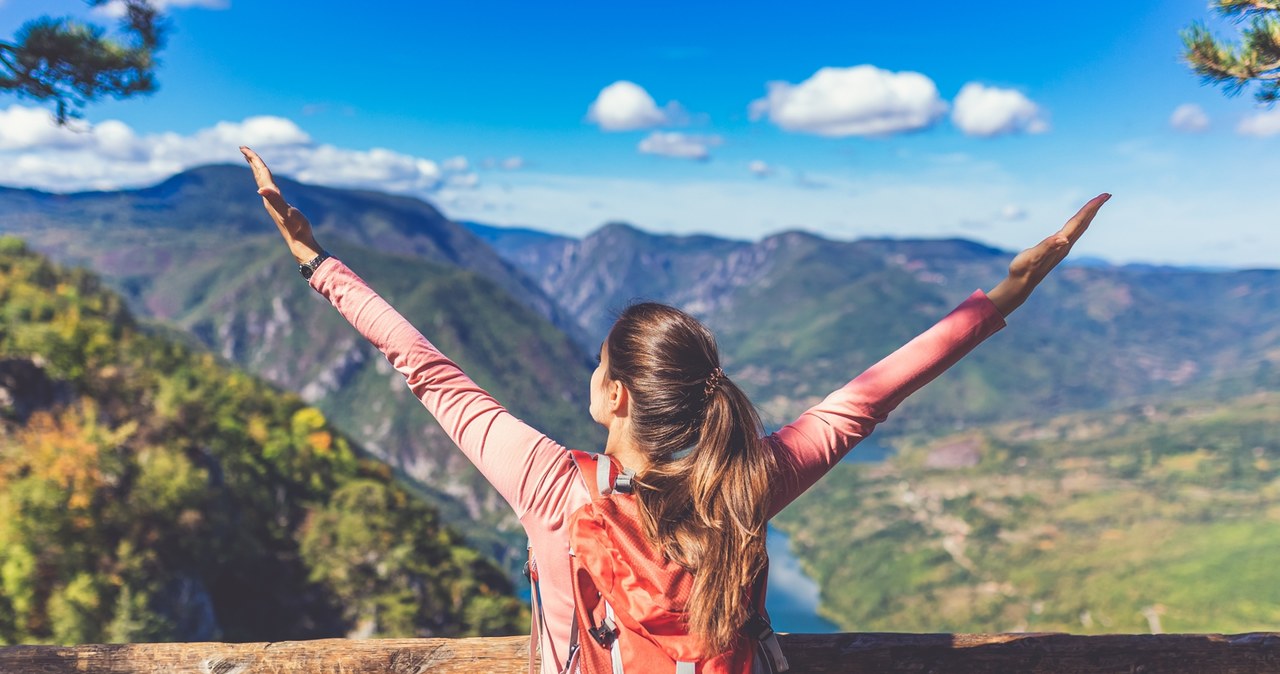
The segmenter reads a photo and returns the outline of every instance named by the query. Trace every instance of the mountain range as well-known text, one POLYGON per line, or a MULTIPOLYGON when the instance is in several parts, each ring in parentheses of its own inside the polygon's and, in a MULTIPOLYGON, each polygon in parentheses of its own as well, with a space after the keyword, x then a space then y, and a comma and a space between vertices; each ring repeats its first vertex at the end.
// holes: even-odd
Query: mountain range
MULTIPOLYGON (((677 304, 706 321, 718 336, 727 373, 745 388, 770 426, 779 426, 928 326, 977 288, 989 288, 1002 277, 1012 253, 967 240, 833 240, 803 231, 786 231, 755 241, 649 233, 625 223, 610 223, 580 239, 527 229, 453 222, 424 201, 369 192, 306 185, 279 178, 285 195, 315 222, 318 237, 514 412, 570 447, 600 448, 605 435, 587 417, 587 384, 596 351, 618 309, 638 297, 677 304)), ((87 265, 123 294, 137 315, 156 322, 317 405, 335 425, 388 464, 514 573, 523 552, 523 536, 504 504, 461 456, 381 357, 298 278, 242 167, 214 166, 187 171, 148 189, 61 195, 0 188, 0 232, 22 237, 62 263, 87 265)), ((998 335, 906 404, 879 433, 888 438, 949 433, 991 423, 1048 420, 1066 414, 1178 398, 1224 399, 1280 388, 1280 271, 1119 266, 1093 260, 1057 271, 998 335)))
MULTIPOLYGON (((700 317, 716 332, 727 362, 726 371, 745 386, 771 425, 781 425, 923 329, 977 288, 989 288, 1002 278, 1013 254, 966 240, 832 240, 801 231, 783 232, 753 243, 706 236, 657 235, 615 222, 578 239, 476 225, 472 229, 561 303, 595 345, 606 336, 613 312, 637 297, 675 304, 700 317)), ((1100 409, 1153 396, 1192 392, 1214 397, 1276 387, 1280 354, 1280 270, 1209 271, 1144 265, 1114 266, 1096 262, 1057 270, 1010 320, 1011 327, 959 364, 953 371, 908 401, 887 430, 894 432, 948 429, 1006 419, 1043 418, 1080 409, 1100 409)))
MULTIPOLYGON (((211 166, 180 174, 153 187, 138 190, 57 195, 28 190, 0 189, 0 233, 15 235, 61 263, 88 266, 123 294, 138 316, 172 326, 196 342, 286 390, 297 391, 370 452, 394 467, 419 491, 432 497, 448 518, 473 530, 472 539, 515 570, 524 539, 508 508, 457 450, 380 354, 362 338, 302 280, 256 196, 247 167, 211 166)), ((591 448, 603 443, 603 433, 588 419, 586 383, 595 364, 574 338, 575 325, 525 275, 511 267, 478 238, 422 201, 376 193, 302 185, 281 177, 281 189, 314 222, 319 240, 353 267, 477 381, 494 392, 516 414, 546 429, 566 445, 591 448)))

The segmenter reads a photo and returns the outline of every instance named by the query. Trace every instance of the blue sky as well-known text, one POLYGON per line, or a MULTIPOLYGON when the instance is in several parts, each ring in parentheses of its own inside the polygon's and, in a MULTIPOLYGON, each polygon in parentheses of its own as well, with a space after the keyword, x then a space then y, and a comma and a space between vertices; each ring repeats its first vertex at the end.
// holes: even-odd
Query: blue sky
MULTIPOLYGON (((159 72, 161 90, 152 97, 93 105, 74 135, 52 128, 29 101, 0 96, 0 183, 63 191, 148 184, 194 164, 235 160, 234 145, 252 142, 279 171, 315 182, 408 192, 430 200, 452 217, 581 235, 612 219, 663 232, 705 232, 750 239, 800 227, 845 240, 862 236, 963 236, 1013 249, 1033 243, 1100 191, 1116 194, 1079 250, 1116 261, 1274 267, 1280 264, 1280 222, 1267 201, 1280 165, 1280 113, 1203 85, 1179 60, 1179 29, 1200 18, 1229 36, 1232 26, 1213 20, 1204 0, 1052 3, 640 3, 357 3, 328 1, 168 0, 174 29, 159 72)), ((0 36, 40 13, 89 15, 78 0, 0 0, 0 36)))

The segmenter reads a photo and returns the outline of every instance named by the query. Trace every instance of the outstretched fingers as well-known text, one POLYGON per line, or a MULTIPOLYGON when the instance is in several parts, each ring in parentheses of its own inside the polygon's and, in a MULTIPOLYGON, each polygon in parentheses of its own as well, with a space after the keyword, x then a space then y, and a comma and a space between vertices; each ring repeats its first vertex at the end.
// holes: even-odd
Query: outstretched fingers
POLYGON ((240 146, 240 150, 250 166, 256 182, 260 190, 267 187, 275 188, 274 180, 270 171, 258 154, 246 146, 240 146))
POLYGON ((240 146, 240 150, 251 168, 255 181, 258 186, 258 193, 263 199, 264 205, 278 226, 282 229, 282 233, 296 234, 299 227, 300 222, 305 220, 300 212, 285 200, 279 188, 275 183, 272 173, 258 154, 246 146, 240 146))
POLYGON ((1087 203, 1071 218, 1067 222, 1058 234, 1065 238, 1069 247, 1078 241, 1087 229, 1101 207, 1112 196, 1108 193, 1103 193, 1094 198, 1087 203))
POLYGON ((264 203, 271 212, 282 220, 287 220, 291 207, 285 200, 277 187, 274 184, 267 187, 263 187, 258 190, 258 194, 264 199, 264 203))
POLYGON ((1050 273, 1068 254, 1087 229, 1102 205, 1110 198, 1110 194, 1104 193, 1089 201, 1058 231, 1016 256, 1010 265, 1009 272, 1011 277, 1024 279, 1029 285, 1028 290, 1050 273))
POLYGON ((287 212, 288 206, 275 183, 273 176, 265 163, 256 152, 246 146, 240 146, 240 150, 249 164, 256 183, 258 187, 258 194, 263 197, 264 203, 273 214, 283 218, 287 212))
POLYGON ((1089 226, 1103 204, 1110 198, 1110 194, 1104 193, 1087 202, 1062 228, 1033 247, 1022 251, 1010 262, 1008 276, 987 293, 989 298, 1003 316, 1007 316, 1024 302, 1034 289, 1067 255, 1089 226))

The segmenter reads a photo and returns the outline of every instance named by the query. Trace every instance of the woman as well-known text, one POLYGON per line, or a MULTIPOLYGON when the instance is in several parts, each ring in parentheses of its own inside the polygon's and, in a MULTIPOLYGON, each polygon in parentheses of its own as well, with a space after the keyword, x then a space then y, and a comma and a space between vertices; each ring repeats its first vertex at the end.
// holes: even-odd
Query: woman
MULTIPOLYGON (((609 431, 604 453, 635 472, 635 497, 647 542, 693 576, 687 607, 687 628, 711 653, 731 650, 753 607, 748 592, 766 566, 765 522, 820 478, 906 398, 1005 325, 1003 318, 1023 303, 1040 281, 1064 258, 1110 195, 1102 194, 1090 201, 1058 232, 1013 259, 1008 276, 987 293, 977 291, 940 322, 775 433, 763 437, 755 410, 740 389, 723 373, 712 334, 692 317, 674 308, 648 303, 625 309, 600 349, 600 363, 592 376, 590 414, 609 431)), ((542 672, 557 672, 569 657, 574 618, 568 538, 570 515, 588 503, 591 495, 564 447, 513 417, 337 259, 329 257, 317 243, 307 218, 285 201, 263 161, 248 148, 241 148, 252 169, 265 206, 311 285, 324 296, 405 375, 408 385, 463 451, 514 509, 528 534, 538 569, 545 627, 541 638, 542 672)))

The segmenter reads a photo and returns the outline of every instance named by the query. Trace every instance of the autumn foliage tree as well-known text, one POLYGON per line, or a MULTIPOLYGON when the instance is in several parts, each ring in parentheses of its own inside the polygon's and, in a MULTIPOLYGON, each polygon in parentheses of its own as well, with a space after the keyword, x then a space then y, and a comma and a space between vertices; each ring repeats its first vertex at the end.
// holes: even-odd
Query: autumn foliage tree
POLYGON ((413 637, 520 633, 528 618, 503 571, 468 546, 462 536, 442 524, 436 509, 401 486, 388 466, 370 458, 335 429, 319 410, 225 365, 213 354, 189 347, 164 330, 134 321, 122 299, 88 271, 60 268, 11 237, 0 237, 0 644, 159 641, 263 641, 344 636, 413 637))
POLYGON ((69 18, 43 16, 25 23, 10 41, 0 40, 0 91, 53 104, 57 123, 62 124, 79 115, 79 110, 86 104, 108 96, 120 98, 149 93, 155 90, 155 54, 163 45, 164 29, 161 13, 147 0, 86 0, 91 7, 113 6, 121 8, 120 35, 112 37, 103 27, 69 18))
POLYGON ((1254 96, 1259 102, 1273 104, 1280 99, 1280 0, 1215 0, 1212 6, 1220 15, 1234 20, 1242 26, 1239 44, 1218 40, 1203 23, 1197 23, 1186 29, 1182 35, 1185 47, 1184 57, 1191 67, 1209 83, 1223 86, 1228 95, 1237 95, 1253 82, 1260 84, 1254 96))

